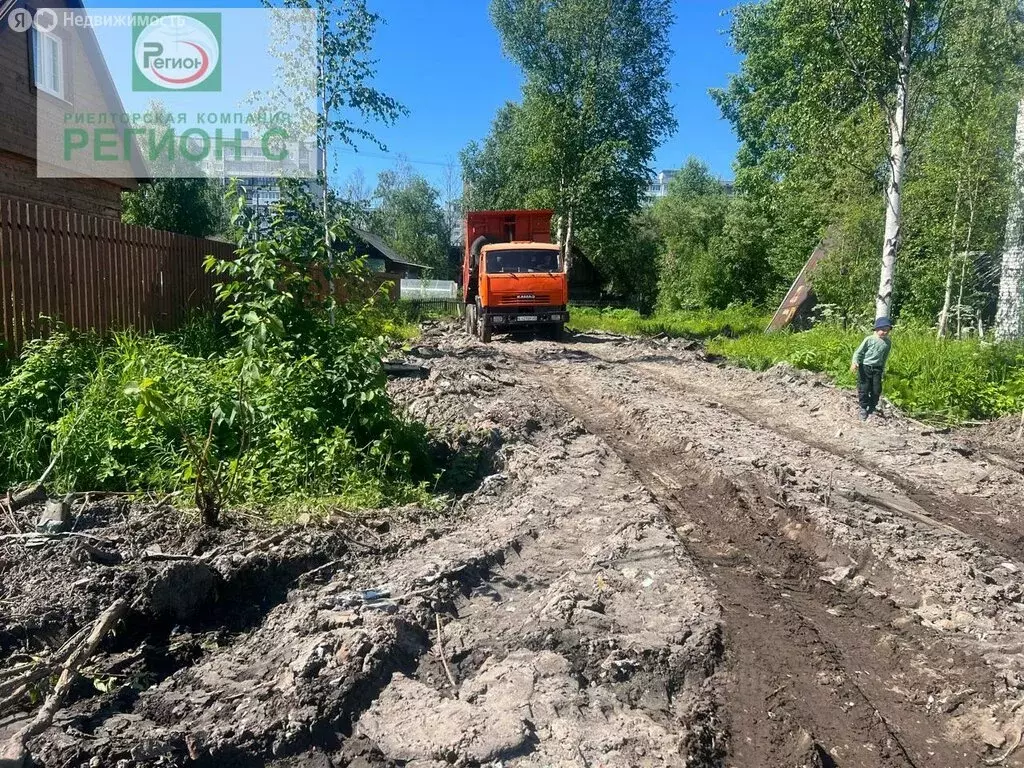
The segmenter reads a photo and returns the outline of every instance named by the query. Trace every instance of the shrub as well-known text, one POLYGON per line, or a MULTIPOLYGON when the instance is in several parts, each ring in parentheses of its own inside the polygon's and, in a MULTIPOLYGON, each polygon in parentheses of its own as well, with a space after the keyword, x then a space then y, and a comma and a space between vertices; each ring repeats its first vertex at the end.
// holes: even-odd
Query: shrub
MULTIPOLYGON (((222 278, 217 291, 223 312, 220 323, 199 316, 175 333, 158 335, 123 332, 106 339, 60 331, 44 341, 32 342, 0 389, 0 481, 8 486, 33 479, 55 458, 51 482, 57 490, 189 492, 211 523, 223 503, 264 504, 326 495, 353 506, 424 498, 424 483, 432 477, 423 427, 400 416, 389 397, 380 360, 386 349, 384 334, 393 323, 374 300, 337 305, 317 288, 310 276, 328 268, 322 240, 315 245, 316 225, 282 209, 266 236, 252 227, 245 233, 236 258, 228 262, 208 261, 208 269, 222 278)), ((355 284, 363 279, 362 264, 350 260, 335 274, 355 284)))

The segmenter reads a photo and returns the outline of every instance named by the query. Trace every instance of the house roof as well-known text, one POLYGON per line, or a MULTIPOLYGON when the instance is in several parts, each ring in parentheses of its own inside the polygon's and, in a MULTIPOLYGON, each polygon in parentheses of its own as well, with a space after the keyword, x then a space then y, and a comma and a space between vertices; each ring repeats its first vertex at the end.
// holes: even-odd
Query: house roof
POLYGON ((355 227, 351 227, 352 231, 362 240, 376 250, 380 252, 389 260, 401 265, 411 267, 423 269, 431 269, 429 266, 411 261, 398 253, 384 242, 379 236, 365 230, 355 227))
MULTIPOLYGON (((124 106, 116 87, 105 58, 91 26, 86 25, 82 37, 85 42, 86 53, 99 81, 105 97, 109 104, 113 105, 115 111, 124 112, 124 106)), ((139 182, 150 181, 150 176, 148 170, 139 156, 139 151, 133 151, 128 159, 136 176, 131 179, 112 180, 123 187, 130 189, 136 187, 139 182)), ((88 13, 83 0, 66 0, 66 6, 72 10, 76 9, 88 13)))

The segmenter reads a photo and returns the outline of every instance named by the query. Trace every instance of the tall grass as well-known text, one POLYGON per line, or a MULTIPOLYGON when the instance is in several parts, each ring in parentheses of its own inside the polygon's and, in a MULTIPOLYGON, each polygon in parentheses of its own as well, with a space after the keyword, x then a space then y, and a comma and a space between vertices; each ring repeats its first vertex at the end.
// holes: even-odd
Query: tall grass
POLYGON ((703 339, 721 335, 732 336, 752 333, 763 330, 770 320, 770 316, 749 305, 741 305, 723 310, 700 309, 661 313, 646 317, 632 309, 602 309, 570 306, 570 328, 579 332, 600 331, 637 336, 657 336, 662 335, 703 339))
MULTIPOLYGON (((893 345, 884 381, 884 396, 910 415, 957 423, 969 419, 987 419, 1020 412, 1024 405, 1024 347, 1013 345, 992 345, 974 339, 954 340, 937 340, 930 329, 896 328, 892 336, 893 345)), ((733 339, 715 338, 707 344, 707 352, 720 355, 737 364, 762 371, 780 361, 799 368, 823 372, 841 387, 856 387, 855 376, 850 370, 851 355, 867 332, 843 329, 829 325, 820 325, 807 332, 783 332, 771 334, 752 334, 733 339)))
POLYGON ((0 489, 38 478, 51 459, 57 459, 49 483, 57 491, 188 491, 200 472, 216 473, 224 479, 220 490, 226 503, 273 505, 298 499, 331 498, 334 505, 365 507, 426 500, 425 483, 432 478, 423 427, 400 416, 391 403, 379 362, 384 346, 364 334, 381 329, 358 326, 363 338, 348 339, 341 328, 323 325, 316 348, 294 357, 272 349, 260 356, 223 353, 229 342, 210 319, 198 318, 177 332, 161 335, 121 332, 107 338, 60 329, 47 339, 30 342, 8 377, 0 381, 0 489))
MULTIPOLYGON (((893 347, 884 382, 884 395, 906 413, 920 418, 953 423, 994 418, 1024 411, 1024 345, 994 345, 974 339, 936 340, 933 329, 897 326, 892 335, 893 347)), ((855 375, 849 370, 852 354, 869 330, 846 329, 825 322, 806 332, 762 333, 771 317, 747 305, 721 311, 703 310, 658 314, 646 318, 631 310, 572 308, 572 327, 579 331, 597 330, 639 336, 665 335, 706 340, 706 351, 753 370, 764 370, 780 362, 826 374, 840 387, 856 387, 855 375)))

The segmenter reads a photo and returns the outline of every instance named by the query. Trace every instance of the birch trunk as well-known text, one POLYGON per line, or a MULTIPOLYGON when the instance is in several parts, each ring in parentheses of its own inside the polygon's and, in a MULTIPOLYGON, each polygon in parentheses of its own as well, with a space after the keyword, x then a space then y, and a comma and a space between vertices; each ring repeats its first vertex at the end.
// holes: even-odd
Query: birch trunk
POLYGON ((978 189, 977 185, 972 192, 968 201, 970 210, 963 255, 961 262, 961 272, 957 306, 956 310, 957 314, 957 337, 962 339, 962 318, 964 287, 966 276, 966 268, 968 261, 971 257, 970 252, 975 216, 975 203, 978 189))
POLYGON ((336 325, 335 302, 337 293, 334 275, 334 258, 330 235, 328 183, 328 148, 330 137, 330 106, 328 98, 326 64, 326 20, 318 17, 319 33, 319 51, 318 62, 319 94, 322 112, 322 121, 318 126, 318 141, 321 151, 320 181, 321 185, 321 200, 323 219, 325 253, 327 264, 327 281, 329 297, 328 308, 330 326, 336 325))
POLYGON ((571 208, 568 213, 565 234, 565 239, 563 245, 563 264, 565 273, 568 274, 571 270, 573 255, 572 246, 573 248, 573 236, 574 232, 573 225, 573 213, 571 208))
POLYGON ((948 330, 948 323, 953 286, 953 276, 954 274, 952 262, 947 272, 943 307, 940 314, 938 325, 937 338, 941 339, 946 337, 948 330))
POLYGON ((998 305, 995 326, 996 341, 1020 340, 1024 334, 1024 325, 1022 315, 1022 294, 1024 290, 1024 96, 1019 103, 1016 130, 1014 160, 1014 191, 1008 215, 1002 263, 998 305))
POLYGON ((906 127, 910 72, 910 43, 913 0, 903 0, 904 12, 895 108, 889 118, 890 138, 889 164, 890 171, 885 193, 886 202, 885 235, 882 252, 882 263, 878 293, 876 299, 876 317, 890 316, 891 312, 894 278, 897 255, 901 236, 902 206, 902 184, 905 166, 906 146, 906 127))
POLYGON ((962 189, 962 176, 957 182, 955 201, 951 224, 949 265, 946 282, 943 306, 939 317, 937 337, 941 339, 947 335, 949 314, 950 310, 953 284, 953 273, 956 250, 956 236, 957 222, 962 189))

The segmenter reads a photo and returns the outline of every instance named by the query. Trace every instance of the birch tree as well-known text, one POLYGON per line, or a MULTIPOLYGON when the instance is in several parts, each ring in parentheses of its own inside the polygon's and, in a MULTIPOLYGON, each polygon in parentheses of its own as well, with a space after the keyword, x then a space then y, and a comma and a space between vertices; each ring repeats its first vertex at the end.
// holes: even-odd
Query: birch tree
POLYGON ((368 143, 382 150, 387 149, 369 127, 374 122, 389 124, 408 112, 399 102, 372 86, 377 64, 372 57, 373 35, 382 18, 369 10, 365 0, 262 0, 267 8, 306 11, 300 18, 275 25, 271 52, 278 60, 277 82, 270 92, 253 94, 252 99, 270 111, 288 110, 296 128, 315 137, 322 223, 326 248, 329 291, 334 296, 334 252, 331 246, 332 218, 334 157, 331 151, 336 142, 356 149, 360 143, 368 143))
MULTIPOLYGON (((814 184, 815 174, 838 180, 852 170, 869 183, 883 175, 884 225, 875 312, 878 316, 891 314, 897 258, 902 232, 903 186, 907 169, 909 128, 912 118, 911 71, 935 54, 943 27, 942 4, 934 0, 769 0, 738 9, 731 32, 736 49, 745 56, 740 72, 725 89, 713 93, 727 119, 733 122, 742 143, 737 181, 742 190, 765 195, 795 172, 812 181, 809 186, 827 189, 827 184, 814 184)), ((816 238, 833 222, 822 221, 816 238)))
POLYGON ((1014 191, 1007 220, 1001 270, 995 332, 998 341, 1016 340, 1024 337, 1024 312, 1021 307, 1024 302, 1024 95, 1019 103, 1015 139, 1014 164, 1014 191))
POLYGON ((886 208, 882 260, 878 293, 876 297, 876 317, 887 317, 891 315, 895 271, 902 226, 902 189, 907 150, 906 137, 910 76, 911 52, 911 29, 914 9, 913 0, 903 0, 903 9, 894 102, 891 109, 885 99, 881 99, 887 118, 890 141, 888 157, 889 171, 885 193, 886 208))
MULTIPOLYGON (((618 225, 628 220, 638 209, 656 147, 676 128, 668 98, 670 86, 666 69, 669 56, 668 35, 673 19, 670 0, 492 0, 490 13, 508 55, 522 68, 525 79, 522 105, 515 113, 527 139, 531 183, 546 190, 555 206, 557 234, 567 270, 571 265, 574 243, 582 234, 598 232, 606 220, 618 225)), ((602 245, 601 236, 589 240, 597 249, 602 245)))

